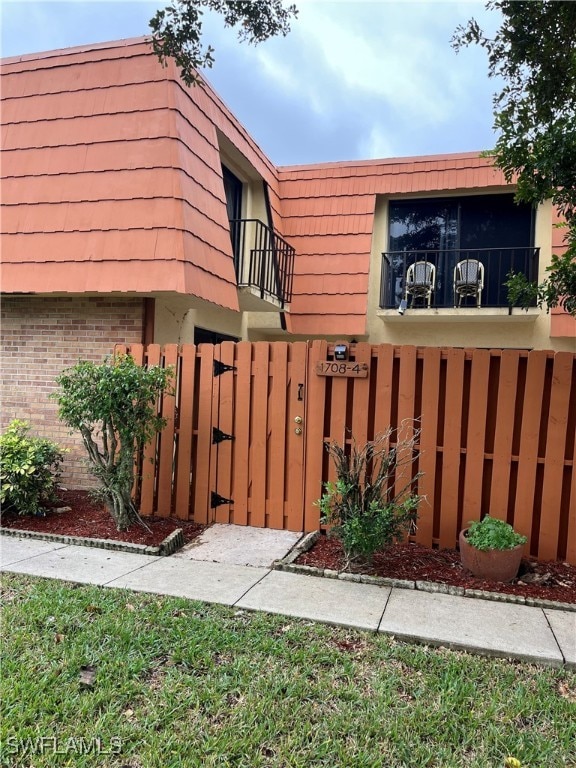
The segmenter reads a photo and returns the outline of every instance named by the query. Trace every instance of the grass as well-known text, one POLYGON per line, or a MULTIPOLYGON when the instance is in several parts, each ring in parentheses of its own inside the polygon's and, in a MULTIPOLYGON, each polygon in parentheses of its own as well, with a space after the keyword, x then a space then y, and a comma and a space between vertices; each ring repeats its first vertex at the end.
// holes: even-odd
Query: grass
POLYGON ((518 757, 524 768, 563 768, 576 765, 576 675, 570 672, 400 643, 388 637, 194 602, 5 574, 2 656, 2 749, 0 765, 14 768, 54 766, 136 768, 218 767, 251 768, 363 768, 432 767, 503 768, 506 755, 518 757), (96 674, 93 689, 79 683, 81 666, 94 665, 96 674))

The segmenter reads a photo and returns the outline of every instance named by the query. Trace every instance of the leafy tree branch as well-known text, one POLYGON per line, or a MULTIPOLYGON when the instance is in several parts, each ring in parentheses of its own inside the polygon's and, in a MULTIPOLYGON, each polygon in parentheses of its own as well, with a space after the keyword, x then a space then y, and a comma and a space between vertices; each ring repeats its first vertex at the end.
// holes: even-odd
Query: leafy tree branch
POLYGON ((456 50, 471 45, 479 45, 487 52, 489 77, 502 79, 504 86, 494 97, 494 125, 498 138, 493 152, 495 163, 504 173, 506 180, 517 184, 517 199, 536 205, 549 198, 566 221, 565 254, 554 257, 545 281, 538 287, 540 299, 550 307, 563 306, 566 311, 576 317, 576 3, 550 0, 489 0, 486 9, 501 13, 502 22, 494 37, 489 39, 474 19, 457 29, 452 42, 456 50))
POLYGON ((202 82, 197 72, 198 68, 211 68, 214 62, 214 50, 212 45, 202 43, 202 32, 204 9, 212 10, 223 16, 226 27, 237 27, 239 40, 254 44, 265 41, 269 38, 280 34, 286 36, 290 29, 290 21, 298 15, 295 5, 284 6, 281 0, 172 0, 171 4, 157 12, 149 23, 153 33, 152 39, 154 51, 164 65, 170 56, 175 60, 183 80, 188 86, 202 82))

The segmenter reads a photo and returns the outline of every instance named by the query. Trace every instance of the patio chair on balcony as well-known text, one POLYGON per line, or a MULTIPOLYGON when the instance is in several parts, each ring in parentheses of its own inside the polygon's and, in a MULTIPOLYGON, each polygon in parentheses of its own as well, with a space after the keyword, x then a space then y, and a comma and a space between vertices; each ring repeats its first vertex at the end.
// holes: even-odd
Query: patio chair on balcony
POLYGON ((411 306, 416 299, 424 299, 429 309, 431 305, 431 296, 435 289, 436 270, 435 265, 427 261, 417 261, 409 266, 406 273, 405 302, 408 303, 408 296, 411 295, 411 306))
POLYGON ((484 285, 484 265, 478 259, 466 259, 457 263, 454 272, 454 306, 461 307, 463 298, 470 297, 474 297, 478 308, 481 306, 481 296, 484 285))

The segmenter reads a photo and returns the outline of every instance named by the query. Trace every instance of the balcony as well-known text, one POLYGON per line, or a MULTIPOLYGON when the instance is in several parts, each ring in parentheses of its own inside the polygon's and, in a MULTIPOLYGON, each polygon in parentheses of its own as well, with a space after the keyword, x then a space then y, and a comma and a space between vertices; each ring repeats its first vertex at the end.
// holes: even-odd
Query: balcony
POLYGON ((258 219, 234 219, 229 221, 237 281, 241 294, 240 299, 241 309, 249 311, 282 311, 291 300, 293 279, 295 249, 291 246, 271 228, 258 219))
MULTIPOLYGON (((387 252, 382 254, 379 314, 383 319, 397 319, 400 302, 405 298, 406 276, 409 266, 417 262, 435 265, 435 282, 429 309, 427 298, 408 295, 407 304, 408 315, 413 319, 442 315, 447 319, 480 320, 496 320, 510 312, 505 284, 509 271, 524 273, 530 281, 537 279, 539 248, 529 247, 507 248, 428 250, 387 252), (464 296, 461 302, 454 292, 454 272, 457 262, 471 259, 480 261, 484 268, 484 285, 481 294, 481 308, 477 305, 476 296, 464 296)), ((535 318, 536 310, 523 313, 523 319, 535 318)))

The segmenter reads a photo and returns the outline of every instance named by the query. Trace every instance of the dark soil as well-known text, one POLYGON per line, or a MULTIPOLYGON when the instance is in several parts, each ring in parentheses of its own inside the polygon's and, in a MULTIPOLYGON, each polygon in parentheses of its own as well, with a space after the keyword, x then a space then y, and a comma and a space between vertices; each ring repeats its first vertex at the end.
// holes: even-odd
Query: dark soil
MULTIPOLYGON (((477 579, 462 568, 458 551, 430 549, 414 543, 399 543, 374 556, 372 565, 364 568, 354 567, 353 572, 375 576, 442 583, 471 589, 475 589, 576 604, 576 567, 565 563, 541 562, 531 559, 523 559, 517 579, 510 583, 497 583, 477 579)), ((299 564, 344 571, 345 560, 340 543, 336 539, 323 534, 309 551, 301 555, 296 562, 299 564)))
POLYGON ((174 530, 182 528, 186 544, 197 537, 206 527, 195 523, 171 518, 157 518, 147 517, 143 520, 152 532, 137 523, 126 531, 118 531, 113 520, 103 504, 95 502, 87 491, 61 491, 55 508, 48 511, 45 516, 23 516, 8 512, 2 512, 1 523, 2 527, 53 534, 108 539, 157 547, 174 530), (70 511, 58 512, 53 510, 62 507, 70 507, 70 511))

